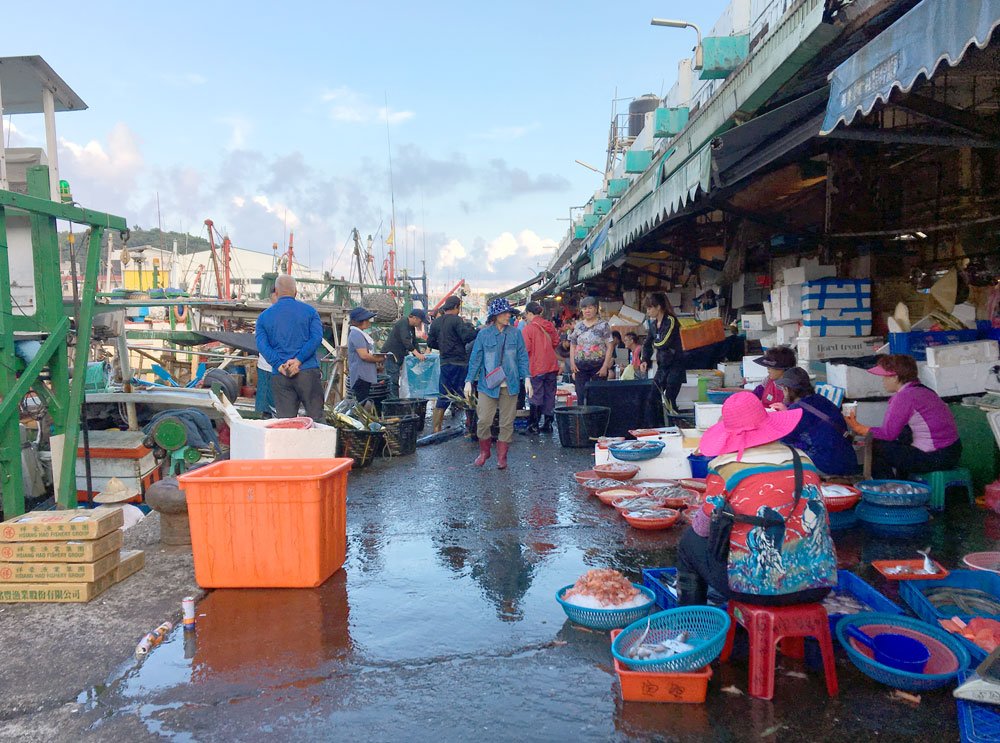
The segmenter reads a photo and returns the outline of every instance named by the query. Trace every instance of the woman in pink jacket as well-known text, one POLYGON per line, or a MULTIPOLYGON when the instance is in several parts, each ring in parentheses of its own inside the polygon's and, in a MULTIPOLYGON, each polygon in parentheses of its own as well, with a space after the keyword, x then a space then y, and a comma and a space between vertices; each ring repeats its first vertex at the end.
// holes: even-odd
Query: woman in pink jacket
POLYGON ((529 359, 529 368, 534 394, 529 398, 530 410, 529 424, 525 433, 551 432, 554 415, 555 396, 559 365, 554 348, 560 343, 560 336, 553 323, 544 318, 542 305, 537 302, 529 302, 525 310, 526 323, 522 331, 529 359))

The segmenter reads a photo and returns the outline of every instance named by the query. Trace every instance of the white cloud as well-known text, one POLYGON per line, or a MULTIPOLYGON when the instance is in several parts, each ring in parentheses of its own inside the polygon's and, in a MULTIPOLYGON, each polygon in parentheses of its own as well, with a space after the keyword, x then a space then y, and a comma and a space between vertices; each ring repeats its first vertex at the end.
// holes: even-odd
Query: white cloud
POLYGON ((523 230, 516 236, 510 232, 504 232, 486 245, 486 269, 493 273, 496 269, 496 264, 515 256, 526 258, 534 258, 548 254, 556 248, 558 243, 554 239, 542 238, 530 230, 523 230))
POLYGON ((11 148, 16 147, 26 146, 34 142, 38 142, 36 138, 19 129, 11 120, 6 117, 0 117, 2 120, 2 139, 0 139, 0 143, 11 148))
POLYGON ((321 95, 321 101, 329 105, 328 114, 332 120, 348 123, 363 123, 388 122, 392 124, 401 123, 415 117, 415 112, 407 110, 395 110, 390 107, 381 107, 371 104, 364 95, 346 86, 341 86, 332 90, 328 90, 321 95))
POLYGON ((139 150, 139 142, 133 131, 124 124, 119 122, 109 132, 106 146, 94 139, 83 145, 60 137, 59 142, 63 152, 59 169, 68 174, 75 174, 76 178, 103 184, 112 189, 126 189, 132 186, 144 166, 142 154, 139 150))
POLYGON ((439 251, 439 257, 437 263, 437 268, 439 269, 455 267, 459 261, 463 260, 468 256, 468 252, 461 242, 455 239, 450 239, 439 251))

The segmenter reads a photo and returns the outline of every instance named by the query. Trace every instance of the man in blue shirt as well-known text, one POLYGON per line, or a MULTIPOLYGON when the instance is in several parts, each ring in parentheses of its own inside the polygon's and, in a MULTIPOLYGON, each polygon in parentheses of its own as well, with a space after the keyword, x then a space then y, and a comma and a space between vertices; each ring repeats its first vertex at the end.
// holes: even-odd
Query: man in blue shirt
POLYGON ((278 276, 275 282, 276 302, 261 313, 256 324, 256 341, 259 352, 274 371, 270 380, 276 413, 280 419, 298 416, 300 402, 309 417, 318 422, 324 421, 324 392, 316 353, 322 341, 322 324, 316 310, 309 305, 296 299, 296 285, 292 276, 283 274, 278 276))

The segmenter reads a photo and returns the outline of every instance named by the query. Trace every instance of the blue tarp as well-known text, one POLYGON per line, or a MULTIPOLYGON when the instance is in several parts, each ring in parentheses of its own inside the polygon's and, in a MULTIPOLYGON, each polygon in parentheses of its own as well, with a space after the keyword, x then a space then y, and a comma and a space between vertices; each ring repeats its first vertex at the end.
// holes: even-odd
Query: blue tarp
POLYGON ((929 79, 943 60, 953 67, 959 63, 967 50, 974 44, 981 49, 988 44, 993 31, 1000 23, 1000 0, 924 0, 834 70, 830 76, 831 92, 821 134, 829 134, 841 122, 848 126, 858 114, 867 115, 879 101, 887 102, 894 89, 907 93, 921 76, 929 79))

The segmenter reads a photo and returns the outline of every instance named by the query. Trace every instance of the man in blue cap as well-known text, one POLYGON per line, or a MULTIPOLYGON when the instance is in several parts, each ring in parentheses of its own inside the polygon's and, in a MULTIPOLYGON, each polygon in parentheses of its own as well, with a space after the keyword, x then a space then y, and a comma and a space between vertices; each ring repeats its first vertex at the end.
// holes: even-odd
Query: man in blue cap
POLYGON ((393 326, 382 348, 382 352, 385 356, 385 371, 387 375, 388 397, 392 399, 399 399, 399 383, 400 373, 406 354, 413 354, 418 360, 423 361, 425 357, 417 347, 416 336, 416 328, 426 323, 426 314, 424 310, 417 308, 413 308, 408 315, 397 320, 393 326))
POLYGON ((316 354, 322 341, 322 324, 316 309, 296 299, 296 284, 293 276, 282 274, 275 281, 275 302, 260 314, 256 324, 256 341, 258 350, 274 371, 270 380, 276 414, 280 418, 290 418, 298 415, 300 403, 305 409, 306 414, 315 421, 324 422, 324 394, 318 361, 316 354))

